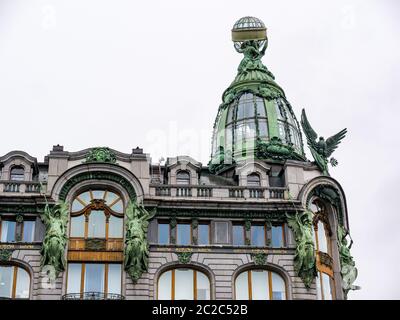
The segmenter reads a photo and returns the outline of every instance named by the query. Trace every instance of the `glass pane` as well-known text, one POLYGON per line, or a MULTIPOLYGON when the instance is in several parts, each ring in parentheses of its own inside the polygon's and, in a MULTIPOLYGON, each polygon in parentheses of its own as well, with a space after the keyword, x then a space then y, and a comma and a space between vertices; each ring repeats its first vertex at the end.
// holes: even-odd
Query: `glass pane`
POLYGON ((85 272, 84 291, 87 292, 104 292, 104 270, 105 265, 103 264, 86 264, 85 267, 85 272))
POLYGON ((253 100, 247 100, 244 104, 244 118, 250 118, 255 116, 254 109, 254 104, 253 100))
POLYGON ((328 250, 327 239, 323 222, 319 221, 318 222, 318 229, 317 234, 318 232, 318 237, 319 251, 321 251, 327 253, 328 253, 328 250))
POLYGON ((34 238, 35 226, 35 221, 24 221, 23 224, 23 241, 26 242, 33 242, 34 238))
POLYGON ((265 246, 265 239, 264 226, 251 226, 251 245, 256 246, 265 246))
POLYGON ((86 205, 90 204, 91 200, 90 192, 88 191, 86 192, 85 192, 79 195, 79 197, 86 205))
POLYGON ((72 204, 71 212, 72 210, 72 212, 76 212, 82 210, 84 207, 84 205, 76 199, 75 199, 72 204))
POLYGON ((81 276, 82 264, 74 263, 70 263, 68 266, 68 271, 67 278, 68 276, 67 287, 67 293, 80 293, 81 291, 81 276))
POLYGON ((209 244, 209 225, 207 224, 199 224, 198 229, 198 244, 202 245, 206 245, 209 244))
POLYGON ((175 300, 192 300, 194 299, 193 292, 193 270, 189 269, 175 269, 175 300))
POLYGON ((209 280, 207 276, 201 272, 196 271, 197 279, 197 300, 210 300, 210 284, 209 280))
POLYGON ((96 199, 103 199, 104 195, 104 191, 102 190, 94 190, 93 192, 92 190, 93 198, 96 199))
POLYGON ((187 245, 191 244, 191 226, 188 224, 178 224, 177 227, 177 244, 180 245, 187 245))
POLYGON ((272 272, 272 299, 275 300, 286 300, 286 292, 285 283, 282 277, 277 274, 272 272))
POLYGON ((108 205, 112 204, 118 197, 115 193, 108 191, 107 190, 107 194, 105 198, 105 203, 108 205))
POLYGON ((112 210, 118 213, 122 213, 123 211, 123 203, 121 199, 120 198, 117 202, 110 207, 112 210))
POLYGON ((110 293, 121 294, 121 273, 122 275, 121 268, 121 264, 109 264, 108 267, 108 293, 110 293))
POLYGON ((105 238, 105 215, 103 211, 99 210, 92 210, 89 216, 88 235, 88 237, 101 238, 105 238))
POLYGON ((228 125, 226 129, 226 137, 225 135, 226 143, 226 148, 229 150, 231 148, 232 144, 232 125, 228 125))
POLYGON ((265 107, 264 102, 262 98, 256 97, 256 103, 257 113, 258 117, 266 117, 265 107))
POLYGON ((159 279, 158 284, 158 299, 161 300, 171 300, 171 285, 172 287, 171 279, 171 275, 172 271, 167 271, 162 274, 159 279))
POLYGON ((19 166, 17 166, 11 169, 10 180, 17 181, 23 181, 24 179, 24 168, 19 166))
POLYGON ((189 173, 185 171, 182 171, 177 174, 176 179, 177 184, 182 185, 189 185, 190 183, 190 177, 189 173))
POLYGON ((272 239, 271 244, 273 248, 280 248, 284 246, 283 235, 283 230, 282 226, 272 226, 271 229, 271 233, 272 239))
POLYGON ((317 273, 316 284, 317 300, 322 300, 322 294, 321 279, 320 275, 321 273, 319 272, 317 273))
POLYGON ((123 238, 123 218, 116 217, 111 215, 109 219, 109 238, 123 238))
POLYGON ((17 281, 16 285, 15 298, 29 298, 30 281, 30 277, 27 271, 21 268, 17 268, 17 281))
POLYGON ((233 121, 233 111, 235 107, 234 103, 233 105, 232 103, 231 106, 230 105, 228 114, 227 118, 227 121, 225 122, 230 123, 233 121))
POLYGON ((71 227, 70 236, 73 237, 84 237, 85 219, 85 217, 82 213, 82 215, 75 217, 71 217, 71 227))
POLYGON ((269 290, 268 273, 269 272, 265 271, 252 270, 251 272, 252 278, 252 300, 268 300, 269 298, 269 290))
POLYGON ((248 289, 249 291, 248 284, 248 273, 247 271, 242 273, 236 278, 235 285, 235 294, 236 300, 249 300, 249 294, 248 289))
POLYGON ((12 266, 0 266, 0 297, 11 298, 12 292, 13 279, 14 267, 12 266))
POLYGON ((255 173, 248 175, 247 178, 247 185, 250 186, 260 186, 260 178, 258 174, 253 174, 255 173))
POLYGON ((331 278, 326 274, 324 273, 322 273, 323 292, 324 296, 324 300, 332 300, 331 286, 330 281, 331 278))
POLYGON ((1 234, 1 242, 15 242, 15 236, 16 226, 16 222, 14 221, 5 221, 7 220, 0 222, 2 223, 1 234))
POLYGON ((248 139, 252 139, 256 137, 256 126, 254 120, 250 121, 246 121, 244 131, 245 129, 244 134, 247 140, 248 139))
POLYGON ((169 233, 170 229, 169 228, 169 224, 158 223, 158 243, 161 244, 169 244, 169 233))
POLYGON ((259 126, 259 136, 262 137, 268 137, 268 130, 267 121, 265 120, 259 120, 258 124, 259 126))
POLYGON ((237 245, 237 246, 246 244, 245 243, 244 230, 244 227, 241 225, 233 225, 233 245, 237 245))

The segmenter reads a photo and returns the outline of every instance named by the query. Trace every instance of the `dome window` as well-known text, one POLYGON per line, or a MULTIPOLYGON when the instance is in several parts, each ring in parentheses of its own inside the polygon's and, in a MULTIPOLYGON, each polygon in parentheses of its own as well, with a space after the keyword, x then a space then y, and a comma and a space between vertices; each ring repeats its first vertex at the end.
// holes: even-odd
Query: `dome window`
POLYGON ((177 174, 176 179, 176 183, 179 185, 189 185, 190 183, 190 174, 186 171, 179 171, 177 174))

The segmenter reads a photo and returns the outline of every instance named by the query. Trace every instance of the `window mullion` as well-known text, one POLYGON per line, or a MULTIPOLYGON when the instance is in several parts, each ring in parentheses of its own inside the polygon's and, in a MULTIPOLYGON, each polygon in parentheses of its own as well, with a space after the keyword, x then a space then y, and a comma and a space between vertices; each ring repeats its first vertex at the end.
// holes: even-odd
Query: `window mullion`
POLYGON ((248 272, 248 286, 249 296, 249 300, 252 300, 252 275, 250 269, 248 272))
POLYGON ((271 271, 268 271, 268 281, 269 287, 268 285, 269 291, 269 299, 272 300, 273 300, 272 291, 272 276, 271 271))
POLYGON ((14 266, 13 275, 12 291, 11 296, 14 300, 16 292, 17 278, 17 274, 18 270, 17 266, 14 266))

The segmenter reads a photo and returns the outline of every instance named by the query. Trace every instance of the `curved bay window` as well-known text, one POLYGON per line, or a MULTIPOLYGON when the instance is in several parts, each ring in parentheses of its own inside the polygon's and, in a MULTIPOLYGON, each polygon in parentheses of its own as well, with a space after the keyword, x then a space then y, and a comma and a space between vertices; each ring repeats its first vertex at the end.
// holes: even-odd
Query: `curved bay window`
POLYGON ((283 143, 287 144, 288 143, 292 143, 297 152, 301 154, 302 153, 301 142, 300 133, 299 135, 300 130, 296 121, 293 115, 290 111, 288 104, 284 99, 278 99, 275 103, 275 107, 277 118, 278 133, 279 137, 283 143))
POLYGON ((320 300, 331 300, 335 298, 334 291, 333 266, 332 252, 331 237, 332 233, 329 222, 325 204, 317 199, 311 202, 310 208, 314 215, 313 221, 315 242, 315 246, 317 254, 317 267, 318 273, 316 281, 317 297, 320 300))
POLYGON ((18 164, 18 166, 14 166, 11 168, 10 175, 10 180, 15 181, 23 181, 25 180, 24 175, 25 171, 23 166, 19 166, 18 164))
POLYGON ((286 284, 283 278, 277 273, 267 270, 252 269, 243 272, 238 275, 235 280, 235 300, 287 300, 287 293, 286 284))
POLYGON ((207 275, 197 270, 186 268, 176 268, 162 273, 158 280, 158 293, 157 298, 160 300, 210 300, 210 281, 207 275))
POLYGON ((251 93, 245 93, 240 96, 240 98, 232 103, 229 107, 226 123, 226 134, 225 149, 233 151, 236 150, 241 150, 248 144, 253 144, 254 147, 256 138, 259 137, 264 140, 268 138, 268 127, 266 110, 263 98, 256 96, 251 93))
POLYGON ((24 269, 20 267, 11 265, 0 265, 0 298, 13 299, 29 299, 30 285, 31 281, 29 273, 24 269))
POLYGON ((124 299, 121 295, 124 225, 124 202, 118 194, 109 190, 92 189, 83 192, 76 196, 72 201, 70 217, 70 233, 68 253, 67 285, 65 299, 124 299))

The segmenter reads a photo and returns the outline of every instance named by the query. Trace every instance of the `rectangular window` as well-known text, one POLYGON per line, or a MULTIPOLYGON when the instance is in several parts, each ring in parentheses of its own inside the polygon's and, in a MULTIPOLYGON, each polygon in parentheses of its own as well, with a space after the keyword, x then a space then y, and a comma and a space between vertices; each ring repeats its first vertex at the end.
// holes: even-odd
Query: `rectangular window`
POLYGON ((14 221, 9 221, 5 220, 1 222, 1 242, 15 242, 16 240, 16 222, 14 221))
POLYGON ((210 228, 209 224, 199 224, 198 229, 198 244, 201 245, 208 245, 210 242, 210 228))
POLYGON ((67 293, 80 293, 81 291, 81 276, 82 264, 76 263, 69 263, 68 266, 68 273, 67 278, 68 276, 67 287, 67 293))
POLYGON ((175 269, 175 289, 179 288, 179 290, 175 290, 175 300, 192 300, 194 299, 193 276, 193 270, 189 269, 175 269))
POLYGON ((284 234, 283 225, 276 225, 271 227, 271 246, 274 248, 281 248, 285 246, 284 238, 284 234))
POLYGON ((161 244, 169 244, 170 242, 170 237, 169 232, 170 234, 170 228, 169 224, 165 223, 158 223, 158 243, 161 244))
POLYGON ((246 245, 245 244, 245 230, 243 225, 233 225, 233 233, 232 231, 233 239, 233 245, 238 246, 246 245))
POLYGON ((104 292, 104 279, 105 265, 103 264, 86 264, 85 267, 84 291, 85 292, 104 292))
POLYGON ((219 221, 214 223, 214 239, 215 243, 220 244, 229 244, 229 236, 228 229, 229 231, 229 226, 228 222, 223 221, 219 221))
POLYGON ((108 237, 111 238, 123 238, 123 218, 118 217, 111 215, 109 218, 109 232, 108 237))
POLYGON ((121 274, 122 276, 121 268, 121 264, 109 264, 108 267, 108 293, 117 294, 121 294, 121 274))
POLYGON ((103 211, 99 210, 92 210, 89 216, 88 235, 89 238, 105 238, 105 223, 106 225, 105 215, 103 211))
POLYGON ((177 229, 176 227, 177 233, 177 244, 180 245, 190 245, 191 243, 191 225, 189 224, 183 224, 179 223, 181 224, 177 224, 177 229))
POLYGON ((32 242, 34 241, 35 225, 35 221, 24 221, 23 224, 23 242, 32 242))
POLYGON ((251 228, 251 245, 254 246, 265 246, 265 229, 263 225, 252 225, 251 228))
POLYGON ((73 237, 82 237, 82 239, 85 235, 85 217, 82 213, 82 215, 74 217, 71 217, 70 221, 70 236, 73 237))

